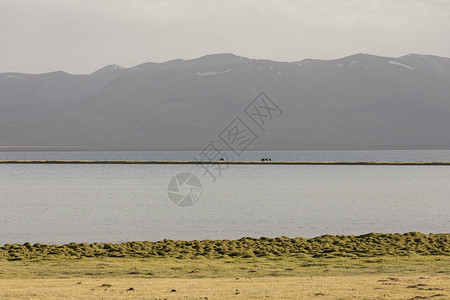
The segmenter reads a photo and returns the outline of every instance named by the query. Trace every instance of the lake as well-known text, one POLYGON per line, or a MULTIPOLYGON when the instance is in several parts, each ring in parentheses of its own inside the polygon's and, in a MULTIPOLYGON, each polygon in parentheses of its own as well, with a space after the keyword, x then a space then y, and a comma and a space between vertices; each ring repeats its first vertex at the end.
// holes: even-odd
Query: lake
MULTIPOLYGON (((0 244, 29 242, 33 243, 106 242, 120 242, 136 240, 192 239, 233 239, 245 236, 257 237, 296 236, 311 237, 324 234, 362 234, 370 232, 399 232, 418 231, 426 233, 450 232, 450 166, 393 166, 231 165, 218 176, 215 182, 197 165, 0 165, 0 244), (178 207, 170 200, 167 191, 169 180, 179 173, 192 173, 202 182, 201 197, 195 205, 188 207, 178 207)), ((278 153, 279 157, 313 157, 314 161, 327 156, 333 161, 340 157, 345 160, 389 161, 449 161, 449 151, 395 153, 390 156, 385 152, 350 154, 343 151, 314 153, 308 151, 297 153, 278 153)), ((72 159, 93 159, 92 153, 14 153, 2 152, 0 159, 72 159)), ((97 153, 94 159, 123 159, 127 155, 138 160, 147 159, 156 153, 139 153, 97 153)), ((276 159, 276 152, 255 152, 254 160, 263 155, 276 159)), ((165 153, 170 159, 180 159, 193 153, 173 155, 165 153)))

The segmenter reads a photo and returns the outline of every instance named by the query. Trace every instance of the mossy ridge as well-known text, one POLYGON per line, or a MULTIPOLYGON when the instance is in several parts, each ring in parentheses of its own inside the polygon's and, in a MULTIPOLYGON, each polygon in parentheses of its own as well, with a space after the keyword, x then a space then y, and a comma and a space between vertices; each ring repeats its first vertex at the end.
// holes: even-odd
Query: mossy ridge
POLYGON ((320 257, 324 258, 343 257, 405 256, 412 255, 445 255, 450 256, 450 234, 425 234, 417 232, 410 232, 403 234, 387 234, 371 233, 359 236, 325 235, 308 239, 299 237, 295 238, 282 237, 274 238, 263 237, 259 238, 251 238, 247 237, 236 240, 206 240, 182 241, 166 240, 155 242, 144 241, 140 242, 127 242, 118 244, 104 243, 73 243, 62 245, 26 244, 6 244, 0 248, 0 259, 13 260, 93 257, 135 257, 139 258, 168 257, 181 259, 188 258, 239 258, 262 257, 320 257))

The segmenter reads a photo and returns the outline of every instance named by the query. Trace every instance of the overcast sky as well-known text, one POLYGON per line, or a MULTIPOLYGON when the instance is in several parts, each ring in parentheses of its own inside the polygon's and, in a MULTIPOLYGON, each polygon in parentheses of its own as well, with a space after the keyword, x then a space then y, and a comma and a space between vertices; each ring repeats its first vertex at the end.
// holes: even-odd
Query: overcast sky
POLYGON ((229 53, 252 58, 261 58, 284 61, 293 61, 309 58, 333 59, 361 52, 379 55, 396 57, 411 53, 429 54, 450 57, 450 0, 241 0, 183 0, 174 1, 152 0, 0 0, 0 72, 13 72, 39 73, 62 70, 72 73, 90 73, 108 64, 117 64, 127 68, 148 61, 159 62, 177 58, 188 59, 214 53, 229 53))

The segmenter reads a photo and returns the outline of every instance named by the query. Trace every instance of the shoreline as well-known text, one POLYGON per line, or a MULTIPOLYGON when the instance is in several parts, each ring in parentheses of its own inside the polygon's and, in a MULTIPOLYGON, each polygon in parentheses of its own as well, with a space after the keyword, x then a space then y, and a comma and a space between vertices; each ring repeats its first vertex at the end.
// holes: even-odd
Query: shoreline
POLYGON ((360 236, 327 235, 310 239, 281 237, 277 238, 242 238, 238 240, 223 240, 140 242, 130 242, 118 244, 87 243, 72 243, 60 246, 39 244, 9 245, 0 248, 0 299, 63 299, 98 299, 103 298, 126 299, 135 298, 176 299, 320 299, 448 299, 450 288, 450 234, 426 234, 411 232, 403 234, 378 234, 372 233, 360 236))
POLYGON ((274 238, 264 237, 257 238, 245 237, 235 240, 196 240, 188 241, 167 239, 155 242, 147 241, 134 241, 119 243, 71 243, 62 245, 32 244, 28 242, 23 244, 6 244, 0 247, 0 259, 12 260, 59 258, 69 258, 90 257, 94 258, 109 257, 124 257, 145 258, 168 257, 182 259, 206 258, 211 259, 234 258, 269 257, 309 257, 313 258, 354 257, 394 256, 423 255, 427 256, 440 255, 450 256, 450 233, 428 234, 416 232, 401 233, 371 233, 358 236, 350 235, 324 235, 312 238, 305 238, 301 237, 291 238, 283 236, 274 238))
POLYGON ((263 161, 196 161, 138 161, 116 160, 101 161, 81 160, 0 160, 0 164, 183 164, 212 164, 235 165, 375 165, 408 166, 450 166, 450 162, 387 162, 365 161, 263 161))

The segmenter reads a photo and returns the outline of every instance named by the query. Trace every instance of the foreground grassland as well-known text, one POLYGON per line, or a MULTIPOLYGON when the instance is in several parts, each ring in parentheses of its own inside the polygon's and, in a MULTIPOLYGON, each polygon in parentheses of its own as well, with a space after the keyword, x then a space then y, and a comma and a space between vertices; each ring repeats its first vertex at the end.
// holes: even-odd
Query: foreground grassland
POLYGON ((40 260, 0 261, 0 299, 124 299, 128 298, 149 299, 344 299, 450 299, 450 256, 436 255, 438 256, 384 256, 365 258, 350 258, 346 257, 328 258, 272 257, 202 259, 151 258, 71 258, 40 260))
POLYGON ((118 244, 70 244, 61 246, 53 245, 6 245, 0 248, 0 299, 55 299, 62 298, 87 299, 101 298, 180 299, 310 299, 450 299, 450 234, 428 235, 417 233, 402 234, 370 234, 357 237, 351 236, 324 236, 311 239, 268 238, 213 241, 187 241, 137 242, 118 244))
POLYGON ((87 279, 83 278, 61 279, 7 280, 0 280, 0 299, 150 299, 433 299, 440 300, 449 298, 450 280, 439 277, 402 277, 346 276, 342 277, 277 277, 243 278, 238 280, 234 278, 176 279, 153 279, 129 278, 87 279))

